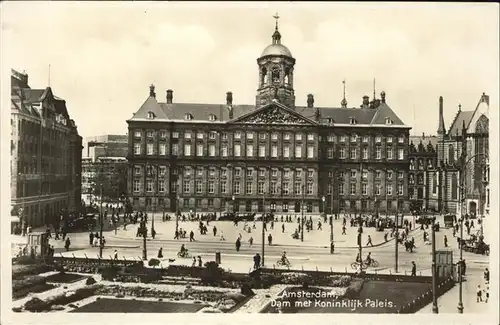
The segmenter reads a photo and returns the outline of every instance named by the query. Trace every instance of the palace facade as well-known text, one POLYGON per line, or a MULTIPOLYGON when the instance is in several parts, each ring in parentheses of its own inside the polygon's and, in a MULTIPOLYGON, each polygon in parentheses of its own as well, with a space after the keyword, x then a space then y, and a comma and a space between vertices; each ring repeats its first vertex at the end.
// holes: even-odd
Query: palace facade
POLYGON ((163 209, 171 211, 237 211, 316 212, 325 211, 329 213, 372 211, 408 211, 409 129, 387 104, 386 95, 383 91, 378 99, 364 96, 359 107, 348 106, 345 96, 340 102, 340 107, 317 107, 312 94, 307 95, 304 107, 296 102, 294 90, 295 59, 288 48, 281 43, 281 36, 277 25, 270 45, 266 47, 257 61, 258 84, 255 105, 235 105, 231 91, 226 93, 225 103, 209 104, 175 102, 172 90, 167 90, 164 102, 158 98, 155 86, 151 85, 148 98, 128 122, 128 195, 135 209, 163 209))

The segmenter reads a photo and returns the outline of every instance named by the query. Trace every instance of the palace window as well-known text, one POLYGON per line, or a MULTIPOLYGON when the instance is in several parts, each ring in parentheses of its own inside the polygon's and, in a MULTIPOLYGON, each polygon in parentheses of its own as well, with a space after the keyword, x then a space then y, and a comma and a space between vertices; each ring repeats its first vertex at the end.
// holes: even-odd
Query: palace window
POLYGON ((163 181, 159 181, 158 184, 158 190, 160 193, 164 193, 166 189, 165 183, 164 179, 163 181))
POLYGON ((366 183, 363 183, 362 186, 362 195, 367 195, 367 189, 368 187, 366 183))
POLYGON ((246 185, 246 194, 252 194, 252 184, 251 182, 247 182, 246 185))
POLYGON ((276 133, 272 133, 271 135, 271 139, 274 140, 278 140, 278 134, 276 133))
POLYGON ((227 182, 225 181, 221 181, 220 186, 221 189, 221 193, 226 194, 227 192, 227 182))
POLYGON ((382 152, 380 147, 376 147, 376 159, 379 160, 380 160, 382 156, 382 152))
POLYGON ((334 142, 334 135, 328 135, 327 140, 329 142, 334 142))
POLYGON ((341 195, 345 195, 345 187, 344 183, 340 183, 339 186, 339 194, 341 195))
POLYGON ((196 156, 203 156, 203 144, 197 144, 196 147, 196 156))
POLYGON ((382 139, 380 135, 379 135, 375 137, 375 142, 377 143, 381 143, 381 139, 382 139))
POLYGON ((346 149, 343 147, 341 147, 339 152, 340 156, 340 159, 345 159, 346 157, 346 149))
POLYGON ((141 153, 141 144, 139 143, 134 143, 134 155, 140 155, 141 153))
POLYGON ((295 136, 295 140, 300 141, 302 140, 302 134, 301 133, 297 133, 295 136))
POLYGON ((167 167, 165 166, 160 166, 159 169, 159 175, 160 177, 164 177, 166 175, 167 167))
POLYGON ((140 167, 142 166, 134 166, 134 174, 137 175, 141 175, 142 168, 140 167))
POLYGON ((197 194, 201 194, 203 189, 203 184, 201 180, 196 180, 195 183, 195 190, 197 194))
POLYGON ((154 147, 152 143, 148 143, 147 146, 147 155, 153 155, 154 153, 154 147))
POLYGON ((388 160, 392 160, 393 158, 393 151, 392 147, 388 147, 387 150, 387 158, 388 160))
POLYGON ((334 156, 334 151, 332 147, 328 147, 330 148, 327 148, 327 157, 329 158, 333 158, 334 156))
POLYGON ((214 144, 210 144, 209 147, 209 155, 210 157, 214 157, 216 152, 216 149, 214 144))
POLYGON ((307 195, 313 195, 313 190, 314 184, 312 182, 308 182, 307 185, 307 195))
POLYGON ((278 194, 278 190, 277 183, 273 181, 272 183, 271 181, 271 194, 278 194))
POLYGON ((368 159, 368 149, 369 148, 365 147, 361 150, 363 150, 362 152, 363 158, 364 160, 368 159))
POLYGON ((196 172, 197 176, 203 176, 203 169, 204 171, 203 167, 200 167, 196 169, 196 172))
POLYGON ((203 139, 204 137, 204 133, 200 132, 196 133, 196 138, 199 139, 203 139))
POLYGON ((340 138, 340 142, 344 143, 345 141, 346 143, 347 137, 345 135, 341 135, 340 138))
POLYGON ((302 176, 302 171, 301 169, 297 169, 295 172, 295 177, 297 178, 301 178, 302 176))
POLYGON ((226 146, 225 144, 221 146, 221 153, 222 157, 228 157, 228 149, 227 144, 226 146))
POLYGON ((351 170, 350 173, 350 177, 352 178, 356 178, 356 173, 357 175, 356 170, 351 170))
POLYGON ((314 174, 314 170, 310 169, 309 169, 307 173, 307 177, 309 178, 313 178, 314 174))
POLYGON ((386 142, 388 143, 392 143, 393 142, 393 138, 390 136, 386 138, 386 142))
POLYGON ((140 180, 134 180, 133 187, 133 191, 137 193, 138 192, 140 192, 140 180))
POLYGON ((141 131, 138 130, 134 132, 134 137, 137 138, 141 138, 141 131))
POLYGON ((283 145, 283 157, 286 158, 290 158, 290 147, 289 145, 285 145, 284 147, 283 145))
POLYGON ((261 140, 265 140, 266 138, 266 133, 259 133, 259 137, 261 140))
POLYGON ((302 186, 300 182, 296 182, 294 187, 294 191, 295 195, 301 195, 302 193, 302 186))
POLYGON ((161 139, 165 139, 167 136, 167 132, 162 130, 161 132, 160 130, 160 137, 161 139))
POLYGON ((215 168, 211 168, 213 167, 209 168, 209 176, 213 176, 211 177, 215 176, 215 168))
POLYGON ((151 180, 147 180, 146 183, 146 191, 149 192, 153 192, 153 181, 151 180))
POLYGON ((235 131, 234 138, 237 139, 241 139, 241 132, 237 131, 236 133, 235 131))
POLYGON ((186 194, 190 193, 190 181, 188 180, 184 180, 183 185, 183 192, 186 194))
POLYGON ((254 138, 254 134, 250 132, 247 132, 246 137, 248 140, 252 140, 254 138))
POLYGON ((314 158, 314 147, 312 146, 308 146, 307 149, 307 158, 314 158))
POLYGON ((220 173, 222 178, 223 177, 227 177, 227 170, 228 172, 227 168, 221 168, 220 173))
POLYGON ((241 157, 241 145, 239 144, 235 144, 234 147, 234 156, 237 157, 241 157))
POLYGON ((166 155, 166 144, 164 143, 160 143, 159 146, 159 154, 162 155, 166 155))
POLYGON ((209 121, 216 121, 217 119, 216 115, 214 114, 210 114, 209 117, 209 121))
POLYGON ((215 184, 213 180, 209 180, 208 185, 208 193, 213 194, 214 194, 215 190, 215 184))
POLYGON ((403 148, 399 148, 398 151, 398 160, 404 160, 404 150, 403 148))
POLYGON ((351 137, 351 142, 357 142, 358 138, 357 134, 352 134, 351 137))
POLYGON ((247 144, 246 147, 246 156, 249 157, 253 157, 253 145, 249 144, 247 144))
POLYGON ((350 194, 352 195, 356 195, 356 185, 355 183, 351 183, 350 186, 350 194))
POLYGON ((186 113, 184 117, 185 120, 192 120, 193 119, 193 115, 192 115, 188 113, 186 113))
POLYGON ((314 139, 314 134, 308 134, 307 137, 308 142, 309 141, 313 141, 314 139))
POLYGON ((368 177, 368 171, 367 170, 363 170, 362 173, 362 177, 363 179, 367 179, 368 177))
POLYGON ((354 148, 350 150, 350 159, 353 160, 357 158, 357 150, 354 148))
POLYGON ((278 154, 278 149, 277 145, 272 145, 271 150, 271 157, 273 158, 277 158, 278 154))
POLYGON ((234 171, 234 176, 236 177, 240 177, 241 175, 241 170, 240 168, 236 168, 234 171))
POLYGON ((369 141, 369 136, 363 136, 362 141, 364 143, 368 143, 369 141))
POLYGON ((172 138, 177 139, 179 138, 179 132, 172 132, 172 138))
POLYGON ((259 157, 265 157, 265 150, 266 152, 265 148, 266 149, 265 145, 259 145, 259 157))
POLYGON ((381 186, 380 184, 376 184, 375 187, 375 194, 376 196, 380 196, 381 194, 381 186))
POLYGON ((264 194, 264 182, 259 181, 258 184, 258 194, 264 194))
POLYGON ((239 181, 235 181, 233 187, 234 185, 234 189, 233 190, 234 194, 239 195, 240 193, 240 183, 239 181))
POLYGON ((283 137, 284 140, 290 140, 290 133, 285 133, 283 137))
POLYGON ((147 131, 146 133, 146 137, 149 138, 153 138, 154 134, 153 131, 147 131))
POLYGON ((387 170, 387 179, 392 179, 393 175, 393 172, 389 170, 388 172, 387 170))
POLYGON ((392 196, 392 184, 387 184, 386 192, 388 196, 392 196))
POLYGON ((172 144, 172 154, 173 156, 177 156, 179 153, 179 145, 175 143, 176 144, 172 144))
POLYGON ((404 143, 405 137, 404 136, 400 136, 399 138, 398 136, 398 143, 404 143))
POLYGON ((251 178, 253 175, 253 170, 252 168, 248 168, 246 172, 247 176, 247 177, 251 178))
POLYGON ((209 132, 209 139, 216 139, 217 132, 216 131, 213 131, 209 132))
POLYGON ((262 168, 263 169, 259 169, 258 174, 259 177, 265 177, 265 174, 266 170, 262 168))
POLYGON ((401 171, 399 171, 397 172, 398 176, 398 179, 403 179, 404 175, 405 174, 401 171))
POLYGON ((288 182, 284 182, 283 185, 283 194, 285 195, 289 195, 290 191, 289 187, 289 183, 288 182))
POLYGON ((184 147, 184 156, 191 156, 191 144, 185 144, 184 147))
POLYGON ((400 184, 398 186, 398 196, 402 196, 403 194, 403 186, 404 185, 400 184))
POLYGON ((272 169, 271 174, 272 177, 277 177, 278 171, 277 169, 272 169))

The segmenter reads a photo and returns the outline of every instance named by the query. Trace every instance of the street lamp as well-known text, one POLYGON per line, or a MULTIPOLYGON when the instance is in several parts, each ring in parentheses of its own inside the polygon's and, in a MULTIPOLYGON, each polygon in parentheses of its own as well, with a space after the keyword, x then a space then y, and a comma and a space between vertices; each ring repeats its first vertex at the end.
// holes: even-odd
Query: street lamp
POLYGON ((325 196, 322 196, 322 211, 326 216, 325 203, 326 199, 325 196))
POLYGON ((304 186, 302 183, 301 188, 302 199, 301 202, 301 240, 303 243, 304 239, 304 211, 303 207, 304 203, 304 186))
POLYGON ((104 185, 100 184, 100 228, 99 248, 99 257, 102 258, 103 252, 103 222, 104 215, 103 217, 103 186, 104 185))
POLYGON ((360 266, 360 274, 363 270, 363 266, 362 247, 362 232, 363 234, 362 221, 361 214, 359 214, 358 217, 358 236, 357 238, 359 250, 360 266))
POLYGON ((435 229, 435 222, 436 218, 433 213, 433 216, 431 220, 432 222, 432 284, 433 290, 432 288, 433 296, 433 302, 432 309, 433 313, 437 314, 439 310, 438 311, 437 296, 437 273, 436 258, 435 229))
POLYGON ((262 255, 261 261, 262 261, 261 265, 263 268, 265 264, 264 263, 265 245, 265 228, 266 224, 265 207, 265 192, 263 192, 262 200, 263 200, 262 219, 262 253, 261 251, 262 255))

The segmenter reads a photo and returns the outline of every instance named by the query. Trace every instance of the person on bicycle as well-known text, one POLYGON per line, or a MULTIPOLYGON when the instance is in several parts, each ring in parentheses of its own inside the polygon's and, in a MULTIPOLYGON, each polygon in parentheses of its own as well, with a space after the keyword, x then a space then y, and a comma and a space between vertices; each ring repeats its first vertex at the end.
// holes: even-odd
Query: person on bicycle
POLYGON ((286 251, 283 251, 282 258, 281 256, 281 260, 284 264, 288 264, 288 260, 286 256, 286 251))
POLYGON ((185 248, 184 244, 182 244, 180 250, 180 254, 182 255, 186 254, 188 250, 185 248))
POLYGON ((367 265, 371 265, 372 261, 371 254, 371 252, 369 252, 366 258, 366 263, 367 265))

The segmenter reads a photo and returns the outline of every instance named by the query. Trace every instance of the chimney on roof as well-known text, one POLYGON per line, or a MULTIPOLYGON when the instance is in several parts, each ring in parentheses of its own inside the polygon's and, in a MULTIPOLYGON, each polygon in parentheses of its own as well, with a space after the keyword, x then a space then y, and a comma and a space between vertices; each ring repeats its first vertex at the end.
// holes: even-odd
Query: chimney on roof
POLYGON ((362 108, 368 108, 370 103, 369 98, 370 97, 366 95, 362 97, 363 99, 362 104, 362 108))
POLYGON ((173 100, 173 90, 169 89, 165 92, 167 93, 166 98, 166 103, 168 104, 172 104, 173 100))
POLYGON ((230 106, 233 104, 233 93, 230 91, 229 90, 226 94, 226 103, 229 107, 230 106))
POLYGON ((382 91, 380 95, 381 97, 381 102, 384 103, 386 102, 386 95, 385 91, 382 91))
POLYGON ((149 96, 152 97, 156 97, 155 91, 155 87, 152 83, 150 86, 150 91, 149 96))
POLYGON ((310 108, 314 107, 314 98, 313 94, 308 94, 307 97, 307 107, 310 108))

